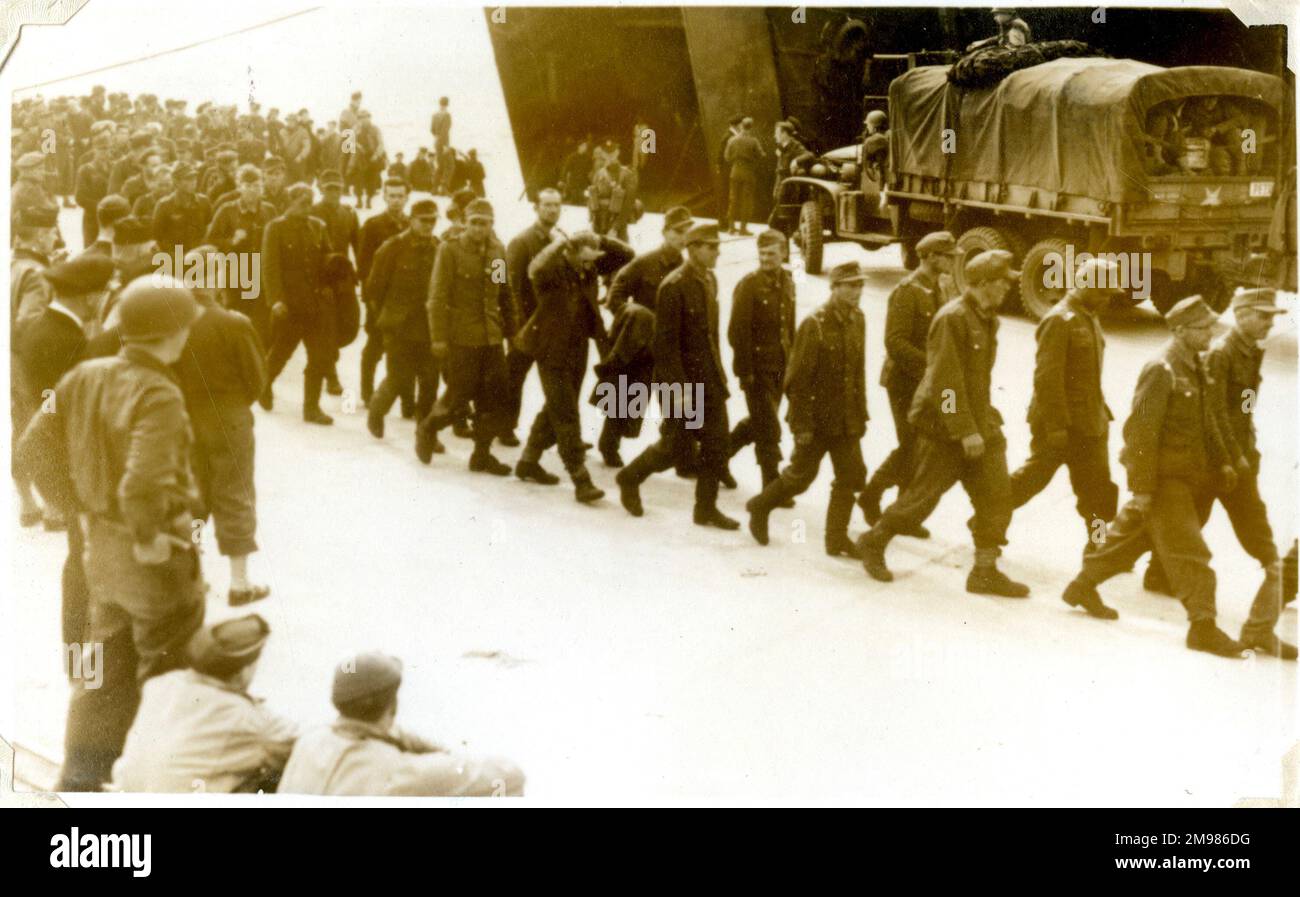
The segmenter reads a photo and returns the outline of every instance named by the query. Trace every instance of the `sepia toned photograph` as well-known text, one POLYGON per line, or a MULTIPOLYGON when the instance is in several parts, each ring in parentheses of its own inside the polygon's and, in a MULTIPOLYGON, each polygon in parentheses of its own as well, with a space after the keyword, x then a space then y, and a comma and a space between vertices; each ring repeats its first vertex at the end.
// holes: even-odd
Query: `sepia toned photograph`
MULTIPOLYGON (((8 398, 11 454, 0 609, 0 803, 28 807, 737 806, 1207 808, 1300 808, 1297 637, 1298 466, 1295 7, 1252 2, 1099 6, 528 5, 66 0, 7 8, 2 85, 10 101, 8 398)), ((1241 823, 1146 844, 1137 829, 1107 828, 1096 851, 1234 869, 1253 855, 1241 823)), ((148 845, 118 852, 60 823, 43 866, 148 868, 148 845)))

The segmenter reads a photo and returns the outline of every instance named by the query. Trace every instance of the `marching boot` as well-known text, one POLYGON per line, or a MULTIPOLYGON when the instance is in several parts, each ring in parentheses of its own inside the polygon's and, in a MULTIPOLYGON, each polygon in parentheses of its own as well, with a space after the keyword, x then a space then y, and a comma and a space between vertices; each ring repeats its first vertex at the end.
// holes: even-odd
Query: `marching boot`
POLYGON ((693 518, 695 525, 709 526, 730 531, 737 530, 741 527, 739 521, 731 518, 722 513, 715 505, 703 505, 697 504, 694 509, 693 518))
POLYGON ((622 468, 624 464, 619 452, 620 439, 611 426, 607 417, 598 440, 598 449, 604 463, 607 467, 616 468, 622 468))
POLYGON ((326 390, 329 395, 334 396, 341 396, 343 392, 343 388, 340 382, 335 368, 331 367, 326 376, 326 390))
POLYGON ((415 452, 420 462, 427 465, 431 462, 433 454, 445 452, 445 446, 438 440, 437 429, 421 421, 416 424, 415 435, 415 452))
POLYGON ((1174 591, 1169 583, 1163 567, 1153 551, 1144 574, 1142 586, 1145 590, 1174 598, 1174 591))
POLYGON ((726 530, 737 530, 740 526, 739 522, 721 513, 716 504, 718 494, 719 480, 715 477, 702 473, 696 483, 693 519, 696 525, 714 527, 726 530))
POLYGON ((453 434, 459 438, 468 439, 472 439, 474 435, 473 431, 467 419, 461 418, 454 422, 452 428, 453 434))
POLYGON ((545 485, 554 485, 560 483, 560 478, 546 471, 538 462, 521 458, 515 468, 515 475, 521 480, 534 482, 545 485))
POLYGON ((1196 621, 1191 623, 1186 639, 1186 645, 1189 649, 1201 651, 1228 658, 1241 659, 1244 655, 1245 646, 1231 638, 1218 627, 1213 619, 1196 621))
POLYGON ((575 499, 581 503, 590 503, 602 499, 605 495, 604 491, 595 486, 585 466, 572 472, 571 476, 575 489, 575 499))
POLYGON ((778 477, 775 481, 768 483, 760 494, 750 499, 745 506, 746 510, 750 515, 748 527, 753 538, 761 545, 769 544, 768 520, 772 509, 784 506, 783 503, 788 496, 788 492, 782 481, 778 477))
POLYGON ((872 578, 881 582, 893 582, 893 575, 886 565, 885 551, 893 535, 886 527, 877 525, 858 539, 856 546, 865 571, 872 578))
MULTIPOLYGON (((772 483, 779 479, 779 468, 777 464, 773 463, 762 467, 761 472, 763 487, 765 492, 772 483)), ((793 496, 785 493, 775 507, 790 509, 795 507, 795 500, 793 496)))
POLYGON ((305 422, 323 425, 333 425, 334 419, 322 411, 319 404, 324 379, 322 375, 314 373, 305 373, 303 416, 305 422))
POLYGON ((507 447, 519 447, 521 443, 513 430, 510 430, 498 436, 496 441, 501 445, 507 447))
POLYGON ((882 515, 881 504, 883 489, 876 477, 872 477, 865 489, 858 495, 857 504, 861 509, 868 525, 874 527, 882 515))
POLYGON ((1029 587, 1021 582, 1017 582, 998 569, 998 550, 994 548, 975 548, 975 566, 971 568, 970 575, 966 577, 966 591, 976 595, 996 595, 1002 598, 1029 598, 1029 587))
POLYGON ((724 463, 718 477, 719 483, 725 488, 729 490, 733 490, 737 488, 737 484, 729 469, 729 465, 724 463))
POLYGON ((1068 584, 1062 595, 1062 600, 1068 605, 1084 609, 1089 615, 1099 619, 1110 620, 1118 619, 1119 615, 1117 611, 1103 603, 1094 585, 1075 579, 1068 584))
POLYGON ((1239 640, 1243 648, 1260 651, 1284 660, 1297 661, 1297 647, 1281 639, 1274 632, 1250 632, 1244 625, 1239 640))
POLYGON ((360 376, 360 400, 362 405, 368 405, 373 394, 374 390, 375 366, 369 366, 369 368, 363 360, 361 367, 360 376))
POLYGON ((264 410, 269 411, 273 410, 273 397, 272 384, 268 381, 258 399, 258 403, 264 410))
POLYGON ((511 472, 511 468, 494 457, 489 450, 490 443, 476 444, 470 457, 468 467, 470 471, 486 473, 496 476, 508 476, 511 472))
POLYGON ((644 511, 639 492, 639 486, 645 480, 645 475, 641 469, 640 458, 633 461, 630 465, 620 470, 615 479, 620 491, 620 502, 630 515, 636 517, 643 516, 644 511))
POLYGON ((377 439, 383 439, 385 432, 385 415, 378 413, 377 406, 369 406, 367 410, 367 427, 370 433, 377 439))
POLYGON ((833 486, 827 508, 825 524, 825 551, 831 557, 842 556, 861 560, 861 552, 848 535, 848 529, 854 505, 854 493, 848 490, 837 490, 833 486))

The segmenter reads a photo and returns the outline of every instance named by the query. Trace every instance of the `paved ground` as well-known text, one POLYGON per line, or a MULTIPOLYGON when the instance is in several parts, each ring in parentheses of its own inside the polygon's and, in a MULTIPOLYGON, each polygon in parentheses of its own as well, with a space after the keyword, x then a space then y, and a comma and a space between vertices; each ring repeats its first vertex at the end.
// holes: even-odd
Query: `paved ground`
MULTIPOLYGON (((254 571, 276 590, 260 608, 274 628, 254 689, 306 723, 327 721, 331 663, 356 648, 384 647, 407 660, 400 720, 448 743, 514 756, 529 774, 529 794, 548 800, 800 800, 916 804, 1227 805, 1241 797, 1279 794, 1279 757, 1295 742, 1296 669, 1267 658, 1234 663, 1184 650, 1184 614, 1176 602, 1142 592, 1138 576, 1119 577, 1104 590, 1123 618, 1101 624, 1063 606, 1058 593, 1075 571, 1079 528, 1065 474, 1014 519, 1004 566, 1033 587, 1032 601, 1014 602, 968 596, 962 588, 970 556, 965 495, 951 492, 931 520, 931 541, 897 540, 889 558, 899 577, 891 587, 870 582, 857 564, 825 557, 820 544, 830 468, 794 509, 773 515, 773 545, 761 549, 745 534, 703 530, 690 524, 691 483, 660 475, 643 487, 647 516, 633 520, 617 504, 612 472, 594 460, 593 475, 612 496, 593 508, 576 505, 567 485, 550 488, 467 473, 468 442, 448 437, 449 450, 426 469, 412 456, 412 423, 391 418, 384 442, 367 435, 363 415, 332 400, 333 429, 310 428, 299 420, 301 352, 277 383, 275 413, 257 412, 260 534, 254 571)), ((64 537, 24 530, 15 543, 9 653, 18 684, 13 725, 2 733, 49 757, 58 757, 67 689, 58 672, 58 578, 64 537)), ((1263 475, 1277 532, 1295 533, 1295 330, 1286 328, 1271 339, 1258 420, 1265 452, 1263 475)), ((903 274, 894 249, 865 256, 871 425, 863 447, 872 469, 892 447, 893 433, 879 376, 885 296, 903 274)), ((1001 330, 995 398, 1007 421, 1012 466, 1024 459, 1034 330, 1026 319, 1006 318, 1001 330)), ((1139 370, 1165 337, 1149 309, 1109 318, 1106 392, 1121 423, 1139 370)), ((1245 615, 1259 574, 1235 542, 1220 510, 1207 528, 1219 576, 1221 621, 1234 634, 1245 615)), ((726 243, 718 270, 725 321, 733 283, 754 264, 752 242, 726 243)), ((722 495, 722 509, 738 517, 760 478, 748 451, 733 466, 740 488, 722 495)), ((498 196, 499 231, 506 236, 528 223, 529 209, 498 196)), ((799 286, 800 318, 827 297, 825 278, 808 277, 799 286)), ((225 563, 206 545, 214 595, 225 595, 225 563)), ((633 233, 640 248, 653 246, 659 220, 649 215, 633 233)), ((339 362, 346 385, 356 387, 358 345, 339 362)), ((826 263, 863 257, 855 246, 832 246, 826 263)), ((541 406, 540 389, 529 379, 525 421, 541 406)), ((584 434, 594 443, 600 419, 584 405, 584 434)), ((582 227, 582 210, 566 209, 564 227, 582 227)), ((215 597, 209 618, 231 614, 215 597)), ((739 394, 730 401, 734 421, 744 412, 739 394)), ((1282 625, 1295 638, 1294 608, 1282 625)))

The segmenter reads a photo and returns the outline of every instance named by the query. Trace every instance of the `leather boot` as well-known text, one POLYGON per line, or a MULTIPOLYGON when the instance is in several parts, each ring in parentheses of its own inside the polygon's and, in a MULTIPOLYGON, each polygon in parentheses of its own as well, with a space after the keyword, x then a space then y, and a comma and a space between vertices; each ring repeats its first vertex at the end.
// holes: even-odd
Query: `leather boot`
POLYGON ((607 419, 602 429, 598 442, 598 449, 604 463, 607 467, 616 468, 622 468, 624 464, 619 452, 620 439, 614 432, 607 419))
POLYGON ((885 551, 893 534, 887 529, 881 526, 877 526, 867 532, 857 540, 856 546, 865 571, 872 578, 881 582, 893 582, 893 575, 886 565, 885 551))
POLYGON ((642 458, 638 457, 629 465, 620 470, 616 477, 616 483, 619 487, 621 504, 633 517, 642 517, 644 512, 639 491, 640 485, 647 476, 642 458))
POLYGON ((323 425, 333 425, 333 418, 323 412, 319 404, 324 379, 320 374, 310 373, 305 374, 304 391, 303 418, 306 422, 323 425))
POLYGON ((1153 552, 1145 571, 1142 583, 1144 590, 1168 596, 1174 598, 1174 593, 1163 568, 1153 552))
POLYGON ((1084 609, 1089 615, 1099 619, 1111 620, 1118 619, 1119 615, 1117 611, 1110 607, 1105 605, 1095 587, 1076 578, 1068 584, 1062 595, 1062 600, 1068 605, 1084 609))
POLYGON ((744 507, 750 516, 748 528, 755 541, 764 546, 769 544, 768 519, 771 511, 774 507, 772 503, 773 487, 769 486, 758 495, 751 498, 744 507))
POLYGON ((995 549, 977 547, 975 564, 968 577, 966 586, 967 592, 1013 598, 1026 598, 1029 594, 1029 586, 1010 579, 997 568, 996 561, 998 553, 995 549))
POLYGON ((584 466, 572 472, 571 476, 575 489, 575 499, 581 503, 590 503, 604 498, 605 492, 594 485, 588 471, 584 466))
POLYGON ((883 489, 874 476, 868 483, 866 487, 859 495, 857 499, 858 506, 862 509, 865 520, 869 526, 875 526, 882 514, 881 503, 883 489))
MULTIPOLYGON (((770 464, 762 468, 762 480, 764 492, 766 491, 772 483, 779 479, 779 468, 777 464, 770 464)), ((775 506, 784 509, 790 509, 795 507, 795 500, 793 496, 785 494, 775 506)))
POLYGON ((861 559, 861 553, 848 535, 848 528, 854 505, 854 495, 852 491, 832 488, 830 499, 827 508, 825 524, 825 551, 830 556, 843 556, 857 559, 861 559))
POLYGON ((1202 651, 1224 657, 1235 659, 1243 659, 1245 647, 1218 628, 1214 620, 1201 620, 1191 623, 1186 639, 1186 645, 1189 649, 1202 651))
POLYGON ((706 505, 696 504, 693 515, 694 523, 701 526, 710 526, 725 530, 736 530, 740 529, 740 523, 724 514, 714 505, 706 505))
POLYGON ((521 480, 534 482, 545 485, 554 485, 560 483, 560 478, 547 471, 536 461, 521 459, 515 467, 515 475, 521 480))

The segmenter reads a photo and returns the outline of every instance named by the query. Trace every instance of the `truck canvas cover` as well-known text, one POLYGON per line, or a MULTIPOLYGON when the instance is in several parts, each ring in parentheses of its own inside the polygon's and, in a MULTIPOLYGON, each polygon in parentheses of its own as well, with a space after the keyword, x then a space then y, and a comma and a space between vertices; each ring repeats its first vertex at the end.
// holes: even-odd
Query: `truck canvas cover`
POLYGON ((892 81, 889 92, 892 187, 944 195, 943 178, 949 179, 946 192, 955 199, 974 195, 988 200, 1011 191, 1025 204, 1044 209, 1057 209, 1065 197, 1089 198, 1098 204, 1149 201, 1138 135, 1145 124, 1147 111, 1162 101, 1192 96, 1216 95, 1261 100, 1277 111, 1283 98, 1283 83, 1273 76, 1234 67, 1197 66, 1168 69, 1133 60, 1100 58, 1065 58, 1013 72, 993 88, 961 89, 947 82, 947 66, 917 67, 892 81), (944 129, 953 129, 955 152, 945 153, 944 129))

